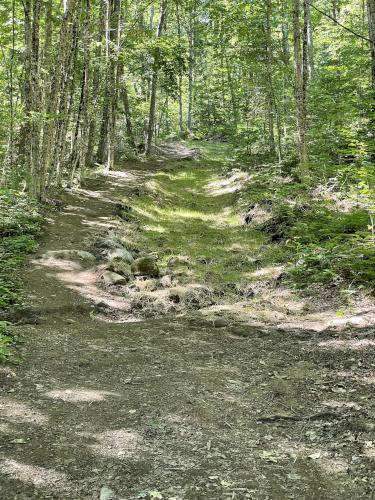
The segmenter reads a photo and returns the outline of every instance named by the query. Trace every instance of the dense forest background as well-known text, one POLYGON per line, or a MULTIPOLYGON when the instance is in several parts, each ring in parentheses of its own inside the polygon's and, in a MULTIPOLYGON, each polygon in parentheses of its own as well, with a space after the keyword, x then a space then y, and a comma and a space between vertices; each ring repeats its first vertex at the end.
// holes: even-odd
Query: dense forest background
POLYGON ((256 161, 294 159, 298 156, 304 171, 325 168, 327 175, 355 176, 364 191, 369 184, 372 171, 370 166, 374 149, 373 125, 374 117, 373 95, 375 83, 374 4, 373 0, 300 0, 234 1, 166 0, 162 2, 119 0, 98 1, 92 0, 26 0, 22 3, 5 0, 1 7, 1 105, 0 152, 2 185, 13 185, 24 179, 35 198, 43 198, 50 187, 67 182, 71 184, 96 162, 112 169, 115 155, 151 154, 154 141, 167 138, 185 137, 232 142, 238 154, 256 161))

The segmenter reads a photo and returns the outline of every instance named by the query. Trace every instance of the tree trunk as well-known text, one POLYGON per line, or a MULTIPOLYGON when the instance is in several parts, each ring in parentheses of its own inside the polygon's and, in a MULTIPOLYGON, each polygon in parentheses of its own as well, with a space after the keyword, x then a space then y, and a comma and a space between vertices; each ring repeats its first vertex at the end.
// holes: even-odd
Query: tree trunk
MULTIPOLYGON (((178 94, 179 116, 179 129, 181 135, 184 131, 183 116, 183 73, 180 67, 178 78, 178 94)), ((181 24, 179 6, 178 2, 176 6, 177 26, 179 43, 181 44, 182 37, 181 28, 181 24)))
POLYGON ((369 29, 369 37, 371 41, 371 72, 372 86, 375 92, 375 0, 367 0, 368 15, 369 29))
POLYGON ((41 9, 42 5, 40 0, 26 0, 24 4, 25 22, 25 48, 26 46, 24 68, 25 73, 24 96, 25 122, 21 138, 23 144, 23 159, 29 174, 28 184, 31 195, 39 200, 42 197, 43 183, 41 176, 40 159, 40 119, 39 115, 41 111, 40 104, 40 99, 39 34, 41 9))
POLYGON ((293 0, 293 25, 294 57, 294 67, 295 79, 294 83, 295 89, 296 113, 297 125, 298 149, 301 168, 306 169, 308 158, 306 136, 306 88, 305 84, 306 80, 304 73, 303 63, 306 56, 307 50, 305 42, 302 47, 300 19, 301 9, 300 0, 293 0))
MULTIPOLYGON (((146 155, 149 155, 151 151, 153 138, 154 134, 155 120, 156 106, 156 98, 158 78, 160 55, 159 48, 155 48, 155 54, 153 64, 151 86, 150 106, 149 111, 148 127, 146 149, 146 155)), ((162 35, 163 30, 165 22, 167 9, 167 0, 163 0, 161 4, 160 11, 160 17, 157 32, 157 38, 159 39, 162 35)))
POLYGON ((193 94, 194 78, 195 56, 195 30, 196 2, 194 1, 190 14, 188 34, 188 44, 189 48, 188 65, 188 108, 187 123, 187 127, 189 131, 192 129, 193 119, 193 94))
POLYGON ((89 121, 89 94, 90 62, 91 58, 90 47, 90 32, 91 10, 91 0, 86 0, 85 18, 83 30, 84 60, 81 81, 81 90, 78 110, 71 154, 70 159, 70 167, 71 171, 70 182, 72 184, 77 173, 81 179, 86 163, 88 143, 89 121))
POLYGON ((266 62, 267 72, 266 70, 267 79, 266 83, 267 95, 268 132, 269 140, 269 152, 272 157, 276 155, 274 127, 274 113, 275 109, 274 102, 273 77, 272 70, 273 61, 272 40, 271 22, 272 10, 272 5, 271 0, 266 0, 266 62))
POLYGON ((122 87, 122 97, 123 101, 125 118, 126 130, 128 141, 130 146, 134 152, 137 152, 136 142, 135 141, 132 123, 131 112, 128 93, 126 82, 124 80, 122 87))

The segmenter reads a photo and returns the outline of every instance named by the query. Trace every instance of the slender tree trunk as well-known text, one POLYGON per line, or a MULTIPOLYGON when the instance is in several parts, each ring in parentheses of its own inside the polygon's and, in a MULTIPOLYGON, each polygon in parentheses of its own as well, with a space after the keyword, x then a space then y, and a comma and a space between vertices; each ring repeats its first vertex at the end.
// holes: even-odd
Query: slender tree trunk
POLYGON ((91 0, 85 0, 85 19, 83 29, 83 41, 84 57, 81 81, 81 88, 80 97, 73 139, 73 143, 70 158, 70 168, 71 170, 70 183, 72 185, 77 172, 81 178, 86 165, 86 161, 88 144, 89 122, 89 93, 90 63, 91 57, 90 50, 90 32, 91 10, 91 0))
POLYGON ((137 150, 133 129, 129 99, 127 87, 125 80, 122 86, 122 97, 124 108, 126 131, 129 144, 133 151, 136 152, 137 150))
POLYGON ((193 121, 193 100, 194 80, 195 58, 195 34, 196 12, 196 0, 194 0, 190 13, 188 33, 188 44, 189 48, 188 67, 188 108, 187 123, 187 127, 189 131, 192 129, 193 121))
POLYGON ((105 0, 105 62, 105 81, 103 91, 103 99, 99 141, 97 153, 97 162, 104 165, 107 154, 108 127, 109 117, 110 95, 111 91, 110 86, 110 43, 110 23, 112 6, 113 0, 105 0))
POLYGON ((25 120, 21 141, 24 142, 24 153, 23 158, 29 174, 29 188, 33 197, 40 199, 42 195, 42 183, 40 165, 40 115, 40 80, 39 76, 40 68, 39 64, 40 60, 39 53, 39 37, 41 9, 42 5, 40 0, 25 0, 24 4, 25 20, 25 62, 24 66, 25 74, 24 98, 25 120))
MULTIPOLYGON (((372 88, 371 97, 371 102, 369 106, 369 124, 373 139, 374 139, 375 135, 375 0, 367 0, 368 19, 369 29, 369 33, 371 53, 371 84, 372 88)), ((373 153, 371 157, 375 157, 375 153, 373 153)))
MULTIPOLYGON (((151 151, 155 125, 156 103, 157 85, 158 81, 159 65, 160 55, 159 50, 157 47, 154 58, 152 74, 151 87, 150 105, 149 112, 148 127, 146 149, 146 155, 149 155, 151 151)), ((157 33, 158 40, 162 35, 163 30, 165 22, 167 9, 167 0, 163 0, 161 4, 160 11, 160 16, 157 33)))
POLYGON ((106 21, 106 81, 104 93, 102 117, 100 135, 100 139, 97 156, 98 162, 106 166, 106 170, 112 170, 114 161, 114 139, 116 115, 116 104, 119 56, 119 49, 121 0, 107 0, 106 21))
MULTIPOLYGON (((226 71, 228 80, 228 84, 230 92, 232 108, 233 118, 233 127, 235 132, 237 132, 238 125, 240 120, 236 93, 236 89, 235 88, 228 56, 225 54, 226 71)), ((223 87, 224 89, 224 84, 223 87)))
POLYGON ((306 168, 308 159, 306 135, 306 90, 303 64, 307 50, 304 43, 302 48, 302 41, 300 21, 301 21, 301 7, 300 0, 293 0, 293 29, 294 51, 295 95, 296 105, 297 125, 298 147, 300 163, 302 168, 306 168))
MULTIPOLYGON (((178 94, 179 116, 179 129, 181 135, 184 131, 183 114, 183 73, 180 67, 178 77, 178 94)), ((176 11, 177 21, 177 26, 179 43, 181 44, 182 37, 181 28, 181 23, 180 16, 179 5, 178 2, 176 6, 177 12, 176 11)))
POLYGON ((274 113, 275 109, 274 102, 273 79, 273 75, 272 71, 273 61, 272 38, 271 18, 272 14, 272 5, 271 0, 266 0, 266 65, 267 69, 266 73, 267 77, 266 85, 267 91, 268 125, 269 147, 269 152, 272 157, 276 155, 274 127, 274 113))
POLYGON ((110 24, 111 28, 110 40, 112 45, 112 52, 110 60, 110 71, 109 80, 110 84, 109 91, 109 116, 107 134, 107 156, 106 169, 109 171, 113 169, 114 163, 115 132, 118 88, 119 78, 119 59, 120 37, 120 26, 121 4, 121 0, 112 0, 114 1, 110 24))
POLYGON ((311 12, 310 5, 307 0, 304 4, 305 20, 305 24, 307 31, 307 42, 308 64, 308 78, 311 80, 314 76, 315 69, 314 50, 314 44, 313 31, 311 19, 311 12))
POLYGON ((367 0, 368 15, 369 29, 369 37, 371 41, 371 72, 372 86, 375 92, 375 0, 367 0))
POLYGON ((105 79, 102 79, 101 60, 103 51, 102 50, 102 43, 105 37, 106 29, 105 30, 106 7, 104 2, 101 3, 99 18, 97 28, 97 46, 95 50, 95 65, 93 70, 92 85, 93 93, 89 121, 88 141, 87 152, 85 162, 85 166, 88 167, 94 163, 97 125, 97 119, 98 109, 100 106, 100 93, 101 86, 106 84, 105 79))

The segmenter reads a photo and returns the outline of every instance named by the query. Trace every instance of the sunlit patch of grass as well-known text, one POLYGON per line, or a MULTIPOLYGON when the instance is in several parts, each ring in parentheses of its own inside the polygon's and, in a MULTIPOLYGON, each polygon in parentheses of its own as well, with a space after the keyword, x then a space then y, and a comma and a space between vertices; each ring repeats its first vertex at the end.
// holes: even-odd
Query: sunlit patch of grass
POLYGON ((144 255, 155 251, 159 256, 160 267, 166 267, 171 256, 186 255, 191 259, 191 272, 180 277, 181 282, 194 280, 209 285, 224 285, 228 283, 239 283, 246 279, 247 274, 255 271, 254 256, 258 254, 263 238, 259 232, 245 227, 235 209, 236 193, 225 193, 213 196, 206 188, 208 184, 218 180, 224 169, 223 162, 213 162, 168 162, 168 172, 155 172, 155 177, 147 182, 146 193, 139 197, 132 198, 131 204, 145 231, 132 234, 132 242, 144 255))
POLYGON ((146 225, 145 228, 146 231, 150 231, 158 233, 164 233, 166 232, 166 228, 162 226, 152 225, 146 225))

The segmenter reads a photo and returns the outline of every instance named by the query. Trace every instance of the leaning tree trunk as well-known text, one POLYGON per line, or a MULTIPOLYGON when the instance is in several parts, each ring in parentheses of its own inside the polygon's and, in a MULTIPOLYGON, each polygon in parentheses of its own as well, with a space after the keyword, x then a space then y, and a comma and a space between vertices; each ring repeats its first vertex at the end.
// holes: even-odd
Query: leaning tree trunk
MULTIPOLYGON (((151 88, 150 105, 149 112, 148 127, 146 149, 146 155, 149 155, 151 153, 152 143, 154 135, 155 122, 156 110, 156 96, 157 90, 158 78, 160 59, 160 48, 156 48, 153 64, 152 75, 151 88)), ((162 35, 163 30, 165 22, 167 9, 167 0, 163 0, 161 4, 160 11, 160 16, 157 33, 158 40, 162 35)))

